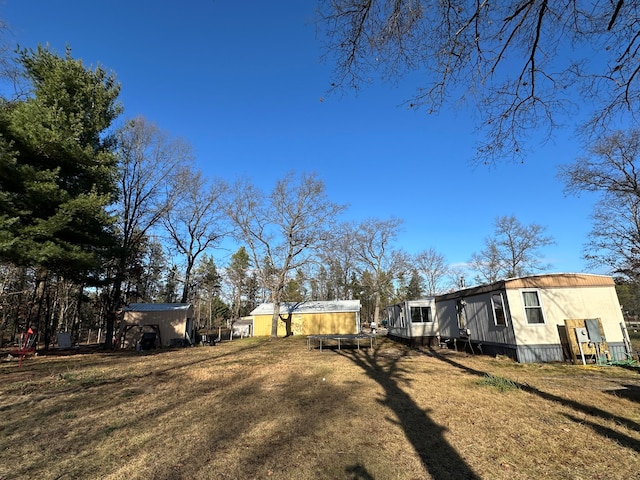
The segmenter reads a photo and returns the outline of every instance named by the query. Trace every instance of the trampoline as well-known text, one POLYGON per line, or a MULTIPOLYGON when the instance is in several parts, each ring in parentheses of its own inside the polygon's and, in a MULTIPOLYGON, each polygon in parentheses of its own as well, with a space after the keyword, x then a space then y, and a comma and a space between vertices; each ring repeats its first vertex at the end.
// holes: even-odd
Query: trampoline
POLYGON ((360 340, 369 340, 369 348, 373 348, 373 344, 375 337, 374 335, 366 334, 325 334, 323 335, 311 335, 307 336, 307 350, 315 349, 316 342, 318 343, 320 352, 323 350, 323 345, 327 340, 336 341, 338 350, 340 350, 343 343, 346 342, 357 345, 358 351, 360 348, 360 340))

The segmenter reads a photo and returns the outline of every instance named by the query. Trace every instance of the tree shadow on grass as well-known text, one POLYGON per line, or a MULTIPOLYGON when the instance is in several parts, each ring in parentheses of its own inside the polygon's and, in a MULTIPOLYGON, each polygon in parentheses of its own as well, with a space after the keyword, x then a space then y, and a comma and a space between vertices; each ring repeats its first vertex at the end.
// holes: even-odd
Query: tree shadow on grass
POLYGON ((640 386, 636 385, 622 385, 621 388, 610 390, 605 390, 605 392, 612 395, 616 397, 622 397, 634 402, 640 403, 640 386))
MULTIPOLYGON (((480 478, 448 442, 443 435, 445 428, 439 425, 430 418, 428 409, 421 409, 414 401, 401 387, 405 370, 400 368, 399 360, 381 356, 378 349, 366 349, 360 350, 344 349, 336 352, 347 358, 362 369, 364 373, 381 386, 384 390, 384 398, 377 401, 394 412, 397 418, 388 418, 389 422, 397 424, 403 431, 406 437, 421 460, 422 464, 431 477, 436 480, 453 479, 476 479, 480 478)), ((360 475, 358 471, 347 471, 349 478, 364 479, 371 478, 364 470, 365 476, 360 475)))
POLYGON ((636 451, 640 451, 640 441, 639 441, 621 433, 594 422, 579 418, 568 414, 564 414, 566 418, 576 423, 584 425, 589 427, 596 433, 605 438, 613 440, 625 447, 636 451))
POLYGON ((355 464, 357 465, 348 466, 345 470, 347 480, 374 480, 374 478, 366 469, 366 468, 359 464, 355 464))
MULTIPOLYGON (((609 421, 613 421, 631 430, 640 432, 640 424, 627 418, 616 415, 596 407, 558 396, 544 391, 530 385, 517 382, 513 382, 518 388, 526 392, 537 396, 547 401, 553 402, 572 409, 585 415, 609 421)), ((568 417, 582 424, 588 424, 595 432, 600 434, 605 438, 614 438, 621 444, 636 451, 640 451, 640 444, 637 440, 618 432, 614 432, 593 422, 578 419, 573 417, 568 417)), ((480 377, 486 377, 488 373, 464 365, 434 350, 430 350, 428 354, 442 361, 473 375, 480 377)))
MULTIPOLYGON (((66 396, 79 392, 85 392, 111 386, 117 388, 127 385, 135 387, 136 382, 144 382, 147 378, 168 376, 182 370, 186 371, 211 364, 220 364, 226 359, 233 359, 238 357, 243 353, 259 348, 261 344, 250 344, 234 350, 220 353, 220 349, 214 352, 218 355, 196 360, 187 357, 179 362, 175 362, 168 367, 163 365, 156 367, 151 363, 147 372, 133 374, 125 370, 128 357, 138 361, 141 357, 134 355, 109 355, 108 358, 118 360, 123 370, 122 375, 116 375, 105 378, 91 378, 66 381, 61 380, 61 385, 55 388, 49 388, 46 392, 42 392, 41 387, 36 381, 31 385, 24 386, 19 384, 14 389, 8 388, 6 392, 14 395, 21 394, 22 398, 18 397, 11 402, 0 406, 0 413, 10 415, 12 411, 16 411, 35 402, 59 396, 66 396), (17 388, 26 389, 26 391, 17 390, 17 388)), ((66 376, 73 376, 75 369, 69 369, 69 363, 61 360, 60 362, 49 362, 44 365, 35 365, 21 371, 13 370, 14 374, 26 375, 37 375, 41 378, 57 375, 62 379, 66 376)), ((99 361, 90 361, 85 358, 78 366, 80 372, 96 367, 104 366, 104 357, 99 361)), ((65 410, 68 406, 62 405, 45 413, 45 417, 56 414, 59 409, 65 410)), ((12 425, 12 420, 5 420, 0 428, 18 428, 18 425, 12 425)), ((156 355, 147 355, 146 358, 151 359, 156 355)))
MULTIPOLYGON (((57 458, 55 465, 47 466, 46 478, 103 478, 109 475, 120 478, 131 477, 130 463, 124 459, 153 458, 135 478, 151 478, 162 480, 181 478, 265 478, 263 464, 267 461, 274 464, 282 463, 281 454, 297 435, 306 436, 313 433, 315 423, 304 417, 306 410, 291 408, 286 417, 300 416, 299 425, 307 430, 276 430, 277 437, 269 437, 268 442, 256 441, 249 435, 256 426, 268 419, 268 423, 275 423, 275 419, 269 416, 269 407, 257 401, 252 403, 246 399, 258 399, 272 387, 278 402, 289 402, 295 408, 298 397, 290 398, 290 392, 300 392, 308 382, 308 378, 299 375, 282 381, 283 385, 270 386, 267 379, 241 368, 232 368, 249 353, 265 343, 247 345, 227 352, 216 350, 216 357, 196 358, 182 355, 169 364, 150 365, 149 374, 126 374, 95 382, 89 387, 64 390, 73 397, 60 393, 33 398, 20 408, 11 406, 2 412, 0 447, 12 461, 0 465, 0 478, 4 478, 5 471, 11 471, 11 478, 36 478, 44 476, 43 463, 36 455, 23 462, 16 452, 23 451, 21 445, 30 445, 34 440, 34 430, 39 436, 55 438, 47 447, 48 456, 57 458), (230 449, 230 444, 247 452, 245 463, 238 466, 225 466, 222 476, 215 471, 218 452, 230 449), (200 366, 209 369, 211 375, 201 377, 188 375, 200 366), (203 477, 200 472, 211 469, 211 477, 203 477), (174 438, 175 442, 169 450, 166 445, 174 438), (112 445, 110 452, 103 447, 104 443, 112 445), (259 414, 252 411, 259 407, 259 414)), ((116 368, 126 369, 127 359, 123 358, 116 368)), ((291 471, 296 467, 290 459, 286 466, 291 471)), ((278 478, 280 471, 274 470, 274 478, 278 478)))

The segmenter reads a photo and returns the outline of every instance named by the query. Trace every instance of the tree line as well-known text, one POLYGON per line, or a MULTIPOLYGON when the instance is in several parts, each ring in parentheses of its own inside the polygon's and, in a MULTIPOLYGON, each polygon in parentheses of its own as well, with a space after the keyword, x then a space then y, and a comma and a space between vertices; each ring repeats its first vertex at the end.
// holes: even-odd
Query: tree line
MULTIPOLYGON (((172 136, 141 116, 116 124, 123 107, 117 102, 120 86, 115 77, 100 67, 90 68, 73 58, 69 49, 61 56, 44 47, 20 51, 16 59, 23 77, 23 94, 3 99, 0 111, 0 187, 0 235, 2 327, 13 338, 30 326, 40 331, 47 346, 57 330, 71 331, 77 339, 83 328, 104 329, 106 347, 111 347, 123 307, 132 302, 192 302, 196 307, 196 320, 202 327, 215 327, 222 321, 246 316, 259 302, 299 302, 307 300, 361 299, 364 318, 379 321, 380 310, 388 303, 437 293, 452 287, 458 275, 434 248, 411 256, 396 245, 403 220, 369 218, 359 222, 339 222, 345 207, 328 199, 324 182, 313 173, 291 173, 278 180, 271 192, 263 192, 247 179, 232 182, 207 177, 195 167, 193 151, 187 141, 172 136), (240 246, 223 265, 217 265, 212 254, 227 237, 240 246)), ((526 257, 510 266, 510 274, 536 265, 526 257)), ((539 236, 525 250, 545 244, 539 236)), ((476 259, 478 270, 486 267, 481 253, 476 259)), ((520 226, 513 216, 500 225, 520 226)), ((273 336, 281 318, 274 313, 273 336)), ((536 238, 539 230, 526 233, 536 238)))
MULTIPOLYGON (((121 121, 120 86, 115 76, 100 67, 88 67, 72 56, 70 48, 62 55, 42 47, 20 50, 10 61, 5 55, 1 75, 15 86, 15 93, 0 100, 0 328, 12 339, 29 325, 37 328, 47 346, 57 330, 71 331, 77 340, 84 328, 102 328, 106 347, 111 347, 123 306, 133 302, 193 302, 199 324, 210 328, 225 320, 241 318, 260 302, 299 302, 307 300, 360 299, 363 318, 377 321, 384 305, 458 288, 472 271, 471 281, 482 283, 551 269, 543 260, 542 249, 554 242, 541 224, 524 225, 513 215, 495 218, 494 232, 464 266, 453 266, 433 247, 411 255, 397 245, 403 220, 371 218, 350 222, 339 221, 346 208, 327 197, 324 182, 313 173, 291 173, 278 180, 272 190, 264 193, 249 180, 210 179, 197 169, 191 146, 142 117, 121 121), (227 239, 233 239, 239 248, 219 266, 212 253, 227 239)), ((559 171, 569 194, 593 191, 602 197, 594 213, 594 227, 585 246, 585 257, 595 266, 604 266, 624 280, 627 290, 637 291, 640 243, 639 191, 635 164, 640 146, 638 130, 611 132, 594 143, 586 155, 559 171)), ((280 318, 276 307, 271 330, 275 337, 280 318)))

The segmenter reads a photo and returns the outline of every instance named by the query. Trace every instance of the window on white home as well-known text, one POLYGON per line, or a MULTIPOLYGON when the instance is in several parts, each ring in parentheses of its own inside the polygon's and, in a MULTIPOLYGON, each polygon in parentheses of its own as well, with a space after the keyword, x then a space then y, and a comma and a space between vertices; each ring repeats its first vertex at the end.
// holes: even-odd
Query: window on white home
POLYGON ((506 319, 505 314, 503 297, 501 293, 493 294, 491 298, 494 319, 495 325, 500 326, 506 326, 506 319))
POLYGON ((417 323, 432 322, 431 308, 427 306, 411 306, 411 323, 417 323))
POLYGON ((542 308, 537 291, 523 291, 522 294, 525 311, 528 324, 545 324, 542 308))

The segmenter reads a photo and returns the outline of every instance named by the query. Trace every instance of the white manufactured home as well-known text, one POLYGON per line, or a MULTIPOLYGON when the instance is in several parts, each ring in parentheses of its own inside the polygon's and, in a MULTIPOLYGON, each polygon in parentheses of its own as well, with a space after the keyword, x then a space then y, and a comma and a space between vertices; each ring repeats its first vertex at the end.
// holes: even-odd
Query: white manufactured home
POLYGON ((559 273, 529 276, 498 281, 491 284, 468 288, 435 297, 435 316, 438 335, 445 341, 465 343, 485 354, 503 354, 523 363, 574 360, 575 345, 589 352, 595 341, 604 349, 597 352, 612 360, 625 360, 627 352, 624 343, 622 328, 623 318, 613 280, 610 276, 573 273, 559 273), (591 339, 576 340, 576 335, 585 334, 590 326, 591 339))
POLYGON ((439 340, 439 325, 436 310, 436 302, 434 297, 429 297, 423 299, 407 301, 388 306, 386 310, 386 315, 388 336, 395 340, 414 346, 433 345, 437 344, 439 340))

